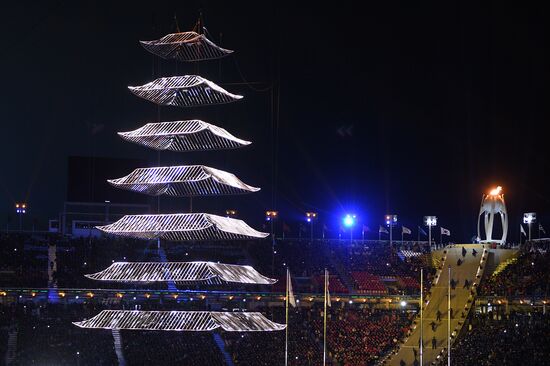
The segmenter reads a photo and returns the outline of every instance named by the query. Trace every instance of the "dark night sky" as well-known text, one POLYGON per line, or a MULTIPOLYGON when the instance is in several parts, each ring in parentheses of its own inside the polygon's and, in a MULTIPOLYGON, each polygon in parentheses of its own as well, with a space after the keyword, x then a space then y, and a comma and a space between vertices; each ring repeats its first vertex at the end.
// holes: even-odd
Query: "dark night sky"
POLYGON ((277 150, 277 207, 288 221, 299 220, 306 209, 318 210, 321 218, 335 228, 342 213, 354 210, 374 232, 384 213, 396 212, 404 224, 415 229, 424 214, 436 214, 442 226, 450 228, 456 242, 472 237, 481 194, 496 184, 503 185, 512 219, 511 236, 516 240, 520 215, 526 211, 537 211, 550 230, 548 180, 546 174, 549 164, 547 124, 548 68, 545 9, 521 2, 510 8, 500 2, 368 2, 361 7, 345 2, 336 6, 264 2, 187 1, 169 2, 80 2, 62 1, 24 6, 15 1, 3 5, 1 28, 3 87, 0 92, 3 170, 0 176, 1 223, 12 214, 14 201, 27 200, 31 207, 28 218, 55 218, 65 200, 67 157, 72 155, 137 158, 156 164, 156 153, 122 141, 115 132, 134 129, 157 118, 157 107, 128 93, 126 86, 144 84, 157 76, 198 73, 245 97, 240 103, 188 110, 162 108, 162 120, 201 118, 225 128, 237 136, 255 142, 250 148, 215 154, 162 154, 162 164, 207 163, 233 172, 249 184, 263 187, 263 193, 244 197, 202 200, 197 207, 216 212, 231 206, 240 210, 248 221, 256 225, 271 204, 273 162, 272 151, 277 150), (139 46, 138 41, 158 38, 174 29, 174 12, 183 31, 191 29, 201 8, 213 41, 236 51, 235 56, 198 65, 159 61, 139 46), (272 128, 270 91, 256 91, 271 86, 280 93, 279 128, 272 128), (229 84, 243 82, 236 65, 247 80, 262 82, 250 86, 229 84))

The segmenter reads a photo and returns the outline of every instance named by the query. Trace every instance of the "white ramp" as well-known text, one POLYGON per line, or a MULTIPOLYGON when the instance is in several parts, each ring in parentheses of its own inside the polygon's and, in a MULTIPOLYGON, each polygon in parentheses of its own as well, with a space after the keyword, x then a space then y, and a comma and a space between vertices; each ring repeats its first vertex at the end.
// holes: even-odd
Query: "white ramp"
MULTIPOLYGON (((446 357, 448 326, 448 267, 451 267, 451 278, 457 281, 456 289, 451 290, 451 305, 452 313, 450 330, 454 335, 452 339, 454 340, 465 320, 462 315, 467 315, 473 303, 473 299, 469 289, 463 287, 466 279, 472 284, 478 284, 484 270, 488 253, 483 249, 483 245, 473 244, 462 245, 458 244, 444 249, 448 252, 443 255, 445 259, 442 263, 442 270, 438 270, 438 278, 431 288, 430 293, 425 299, 425 305, 423 315, 423 365, 430 365, 440 357, 446 357), (462 246, 468 251, 464 258, 462 255, 462 246), (432 347, 432 340, 434 336, 436 341, 435 348, 432 347), (438 309, 441 313, 441 320, 437 320, 438 309), (478 252, 475 257, 472 253, 472 248, 478 252), (435 330, 432 330, 431 322, 435 322, 435 330), (457 265, 458 258, 462 260, 463 264, 457 265)), ((420 365, 419 341, 420 337, 420 320, 419 315, 415 320, 416 327, 397 352, 381 363, 398 366, 402 365, 402 361, 407 365, 420 365), (415 353, 416 357, 418 363, 415 363, 415 353)))

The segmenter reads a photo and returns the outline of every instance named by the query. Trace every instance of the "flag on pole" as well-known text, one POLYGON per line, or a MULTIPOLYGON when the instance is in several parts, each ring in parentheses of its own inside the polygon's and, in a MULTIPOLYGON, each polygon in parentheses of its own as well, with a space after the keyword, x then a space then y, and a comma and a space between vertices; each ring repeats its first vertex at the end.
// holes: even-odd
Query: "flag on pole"
POLYGON ((291 278, 290 272, 287 267, 287 290, 288 302, 292 307, 296 307, 296 303, 294 294, 293 293, 291 278))
POLYGON ((381 224, 379 227, 379 233, 384 233, 389 234, 388 230, 384 227, 381 224))
POLYGON ((288 334, 289 312, 289 304, 296 308, 296 304, 292 288, 291 278, 289 270, 287 266, 287 271, 286 286, 287 284, 286 293, 286 299, 285 314, 286 312, 285 319, 286 317, 285 324, 286 324, 285 331, 285 366, 288 366, 288 334))
POLYGON ((450 236, 450 230, 446 229, 442 227, 441 228, 441 235, 445 235, 450 236))
POLYGON ((546 233, 542 225, 539 223, 539 231, 543 232, 545 235, 546 233))
POLYGON ((521 223, 520 226, 520 230, 521 234, 523 234, 524 236, 528 236, 527 235, 521 223))
POLYGON ((413 232, 410 229, 404 226, 402 226, 402 234, 410 234, 413 232))
POLYGON ((428 235, 425 230, 423 230, 419 225, 418 227, 419 233, 425 236, 426 236, 428 235))

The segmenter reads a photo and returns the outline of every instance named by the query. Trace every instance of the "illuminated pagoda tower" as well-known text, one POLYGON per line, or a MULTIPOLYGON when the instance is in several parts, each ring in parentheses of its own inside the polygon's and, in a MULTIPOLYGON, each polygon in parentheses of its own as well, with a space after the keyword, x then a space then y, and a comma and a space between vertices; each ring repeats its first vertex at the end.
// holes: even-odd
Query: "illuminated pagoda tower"
MULTIPOLYGON (((265 238, 270 234, 257 231, 241 220, 207 213, 186 213, 126 215, 116 222, 96 228, 108 234, 147 240, 155 239, 169 241, 205 241, 265 238)), ((258 312, 235 313, 203 311, 139 311, 105 310, 90 319, 73 323, 79 327, 118 330, 210 331, 219 328, 229 331, 272 331, 285 329, 285 324, 274 323, 258 312)), ((126 176, 107 181, 115 187, 153 196, 192 197, 246 194, 261 190, 243 182, 232 173, 202 165, 182 165, 135 169, 126 176)), ((262 275, 250 266, 226 264, 202 261, 196 262, 165 262, 117 262, 97 273, 86 275, 90 279, 107 282, 146 284, 156 283, 201 284, 222 284, 231 283, 268 285, 277 282, 262 275)), ((123 139, 158 151, 167 150, 181 152, 233 149, 249 145, 250 142, 235 137, 224 129, 200 120, 199 119, 149 123, 133 131, 118 133, 123 139)), ((194 107, 229 103, 242 99, 242 96, 233 94, 197 74, 159 78, 145 85, 128 88, 135 95, 161 106, 194 107)), ((217 46, 204 35, 193 32, 180 32, 167 35, 155 41, 141 41, 142 47, 162 58, 190 62, 221 58, 233 52, 217 46)))

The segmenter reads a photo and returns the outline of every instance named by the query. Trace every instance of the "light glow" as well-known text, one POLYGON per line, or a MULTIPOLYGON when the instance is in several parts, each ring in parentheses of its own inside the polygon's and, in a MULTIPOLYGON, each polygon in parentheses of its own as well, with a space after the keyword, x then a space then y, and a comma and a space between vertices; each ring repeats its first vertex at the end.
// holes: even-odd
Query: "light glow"
POLYGON ((343 219, 343 225, 349 228, 355 225, 356 215, 354 214, 347 214, 343 219))
POLYGON ((492 196, 496 196, 500 194, 502 190, 502 187, 501 186, 497 186, 497 187, 491 190, 489 194, 492 196))
POLYGON ((523 219, 523 223, 527 224, 531 224, 535 222, 536 220, 536 213, 532 212, 530 213, 524 213, 523 219))
POLYGON ((277 218, 278 216, 278 211, 270 210, 269 210, 265 212, 266 220, 267 221, 271 221, 277 218))

